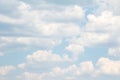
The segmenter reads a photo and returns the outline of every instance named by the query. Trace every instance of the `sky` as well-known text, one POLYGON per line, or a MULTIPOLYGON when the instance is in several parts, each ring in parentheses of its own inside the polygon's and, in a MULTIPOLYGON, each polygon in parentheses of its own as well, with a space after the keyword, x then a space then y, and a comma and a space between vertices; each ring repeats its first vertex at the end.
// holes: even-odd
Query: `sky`
POLYGON ((120 4, 120 0, 0 0, 0 80, 120 80, 120 4))

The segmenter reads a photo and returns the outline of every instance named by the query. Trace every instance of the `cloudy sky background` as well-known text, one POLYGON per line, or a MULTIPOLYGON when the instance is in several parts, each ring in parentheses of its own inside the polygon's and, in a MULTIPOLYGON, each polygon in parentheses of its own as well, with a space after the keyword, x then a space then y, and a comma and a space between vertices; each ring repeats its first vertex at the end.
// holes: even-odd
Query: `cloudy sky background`
POLYGON ((120 0, 0 0, 0 80, 114 80, 120 80, 120 4, 120 0))

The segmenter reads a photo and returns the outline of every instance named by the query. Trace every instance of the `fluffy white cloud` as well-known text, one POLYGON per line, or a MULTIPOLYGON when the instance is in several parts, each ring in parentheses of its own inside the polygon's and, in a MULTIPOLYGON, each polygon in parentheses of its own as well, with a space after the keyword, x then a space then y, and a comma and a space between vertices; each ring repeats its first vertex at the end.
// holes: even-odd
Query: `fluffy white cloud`
POLYGON ((115 75, 120 75, 120 61, 117 61, 111 60, 107 58, 100 58, 97 63, 98 68, 99 66, 98 73, 98 74, 102 74, 115 75))
POLYGON ((71 75, 71 74, 75 76, 78 76, 86 74, 90 74, 94 72, 94 67, 91 61, 88 61, 80 63, 80 65, 79 66, 75 65, 71 65, 68 67, 64 69, 58 67, 53 69, 53 72, 51 72, 52 74, 57 75, 71 75))
POLYGON ((83 46, 75 44, 71 44, 69 45, 65 48, 75 54, 82 53, 84 52, 84 50, 83 46))
POLYGON ((117 61, 111 60, 107 58, 100 58, 97 62, 95 67, 91 61, 81 62, 79 66, 75 65, 74 64, 69 66, 70 67, 64 68, 62 68, 58 67, 54 68, 52 72, 50 72, 50 74, 55 76, 56 74, 56 76, 60 75, 58 76, 63 75, 71 75, 78 76, 87 74, 92 76, 97 75, 107 74, 110 75, 120 75, 120 61, 119 60, 117 61))
POLYGON ((93 31, 106 32, 115 33, 113 32, 117 33, 120 28, 120 24, 119 21, 120 23, 119 17, 120 19, 120 16, 116 16, 111 13, 113 12, 107 11, 103 11, 105 12, 101 12, 103 13, 99 16, 92 15, 88 15, 88 21, 89 21, 86 26, 86 30, 89 31, 93 31))
POLYGON ((0 66, 0 75, 3 75, 1 76, 6 75, 11 71, 15 69, 15 67, 10 65, 8 66, 0 66))
POLYGON ((72 53, 72 57, 73 59, 77 59, 79 55, 80 54, 84 53, 84 47, 82 45, 76 44, 70 44, 65 48, 72 53))
POLYGON ((81 31, 80 27, 78 25, 71 23, 66 24, 64 23, 44 23, 43 25, 39 24, 41 25, 37 25, 38 32, 39 30, 41 34, 45 36, 51 36, 54 37, 52 36, 61 37, 71 37, 79 35, 81 31))
POLYGON ((0 16, 6 19, 4 20, 5 19, 1 20, 7 23, 11 23, 9 22, 14 23, 18 23, 18 22, 20 23, 21 21, 21 25, 23 23, 28 23, 26 24, 35 26, 42 23, 42 24, 47 21, 48 22, 47 20, 51 20, 49 19, 53 20, 55 19, 56 20, 62 20, 60 19, 65 20, 70 20, 79 19, 83 18, 85 13, 84 12, 84 11, 81 6, 76 5, 72 6, 68 6, 63 8, 62 6, 60 10, 51 9, 53 10, 45 9, 41 9, 37 10, 39 9, 34 10, 30 5, 24 2, 20 1, 19 2, 18 9, 20 17, 17 19, 13 19, 6 16, 0 16))
POLYGON ((119 55, 120 57, 120 47, 116 47, 114 48, 109 48, 108 52, 109 54, 109 55, 118 57, 119 55))
POLYGON ((67 78, 71 76, 70 75, 74 77, 74 76, 78 76, 86 74, 90 74, 94 71, 94 67, 91 61, 86 61, 88 62, 84 62, 79 65, 80 66, 74 65, 75 64, 68 66, 70 67, 64 68, 59 68, 61 67, 52 68, 54 69, 50 72, 46 73, 38 73, 24 72, 21 76, 17 77, 20 79, 21 77, 21 80, 24 76, 25 79, 30 79, 32 80, 37 79, 35 80, 44 79, 42 80, 46 79, 44 80, 49 79, 53 79, 53 80, 59 77, 60 77, 61 80, 63 76, 64 78, 62 79, 69 79, 67 78))
POLYGON ((32 73, 26 72, 23 74, 25 77, 25 79, 36 80, 41 80, 41 75, 36 73, 32 73))
MULTIPOLYGON (((66 37, 75 36, 79 35, 80 31, 80 29, 79 25, 77 25, 71 22, 67 23, 61 22, 56 22, 56 20, 58 20, 62 18, 63 18, 63 20, 67 19, 68 20, 72 20, 77 18, 81 18, 80 19, 84 16, 84 12, 82 8, 81 7, 76 5, 74 6, 70 6, 63 8, 62 7, 60 11, 58 10, 51 10, 47 9, 43 10, 42 9, 38 10, 34 10, 30 5, 23 2, 19 2, 18 11, 20 12, 18 12, 20 17, 16 19, 14 18, 3 15, 0 15, 1 19, 0 21, 2 22, 16 24, 28 26, 27 27, 23 29, 30 31, 28 30, 32 30, 32 33, 30 34, 37 33, 38 33, 39 36, 55 36, 66 37), (54 18, 56 18, 55 20, 54 22, 54 18), (48 20, 51 19, 50 21, 48 20)), ((17 28, 15 28, 14 31, 17 32, 17 28)))
POLYGON ((25 69, 26 65, 25 63, 20 63, 22 64, 18 64, 18 67, 22 69, 25 69))
POLYGON ((109 39, 109 35, 107 34, 102 33, 88 32, 83 32, 80 37, 70 39, 70 43, 78 44, 84 46, 82 47, 87 46, 94 46, 100 44, 102 44, 108 42, 109 39))
POLYGON ((68 56, 67 55, 63 56, 61 56, 57 54, 52 53, 51 51, 40 50, 38 51, 37 51, 32 54, 27 56, 27 60, 30 61, 43 62, 50 62, 63 61, 69 61, 68 56))
POLYGON ((70 75, 75 76, 79 76, 89 74, 87 75, 93 76, 97 75, 97 76, 106 74, 109 75, 120 75, 120 61, 119 60, 117 61, 111 60, 107 58, 100 58, 97 62, 95 66, 93 64, 91 61, 81 62, 80 65, 75 65, 75 64, 67 66, 69 67, 63 68, 58 67, 52 68, 54 69, 50 72, 46 73, 43 73, 38 75, 43 75, 44 74, 44 78, 43 76, 44 79, 45 75, 49 75, 49 77, 52 76, 50 77, 60 76, 64 76, 62 75, 67 76, 69 75, 70 77, 70 75))
POLYGON ((109 38, 109 35, 107 34, 97 33, 91 32, 87 32, 84 34, 83 32, 83 35, 81 37, 81 43, 83 43, 83 45, 90 46, 99 44, 107 42, 109 38))
MULTIPOLYGON (((3 24, 9 23, 16 27, 10 27, 10 30, 13 30, 13 34, 16 36, 16 33, 28 34, 33 37, 1 37, 0 38, 0 49, 1 51, 0 56, 4 55, 4 52, 11 52, 8 50, 12 50, 15 52, 19 52, 23 50, 18 50, 18 48, 23 48, 26 50, 31 50, 41 49, 31 54, 27 55, 27 61, 21 64, 18 64, 18 67, 25 70, 27 68, 28 72, 24 72, 22 76, 23 76, 23 79, 19 79, 22 80, 26 79, 31 80, 42 80, 42 79, 51 77, 54 78, 60 76, 60 78, 63 77, 68 80, 77 80, 73 77, 85 75, 94 75, 98 74, 99 75, 103 74, 114 75, 119 75, 120 73, 120 61, 114 61, 107 58, 100 58, 97 63, 97 66, 94 66, 92 62, 90 61, 80 63, 80 65, 76 65, 78 61, 74 62, 75 61, 73 60, 78 58, 79 54, 84 53, 84 48, 93 46, 96 47, 96 45, 103 45, 107 43, 111 43, 116 46, 114 47, 109 48, 109 55, 114 56, 118 56, 120 52, 120 49, 115 44, 119 45, 120 43, 119 35, 120 25, 119 14, 118 16, 113 14, 109 11, 105 11, 100 14, 94 15, 96 14, 90 14, 86 15, 86 13, 92 12, 88 8, 88 12, 85 13, 85 12, 81 6, 75 5, 69 5, 65 6, 55 5, 53 5, 58 7, 56 8, 51 8, 51 9, 42 5, 38 6, 32 6, 24 2, 20 1, 18 1, 19 5, 17 6, 17 10, 13 10, 17 12, 12 14, 12 17, 5 15, 0 14, 0 22, 5 23, 3 24), (56 54, 49 50, 54 48, 55 46, 60 44, 57 48, 65 47, 68 51, 72 53, 72 57, 67 56, 69 55, 56 54), (34 69, 33 70, 29 70, 29 68, 36 68, 30 66, 35 66, 34 63, 38 64, 39 66, 39 62, 41 65, 45 67, 44 65, 46 65, 47 67, 46 73, 40 71, 41 73, 33 71, 34 69), (69 66, 65 68, 61 67, 61 63, 68 62, 68 61, 72 63, 74 65, 69 65, 69 66), (48 68, 48 64, 43 64, 42 63, 46 62, 55 67, 53 70, 47 73, 47 71, 52 67, 48 68), (68 46, 64 47, 67 43, 64 46, 64 42, 61 44, 61 39, 67 41, 68 39, 68 46), (86 25, 84 29, 84 20, 83 21, 83 25, 81 20, 85 17, 84 16, 89 20, 85 20, 86 25), (59 64, 59 66, 57 67, 52 64, 54 62, 59 64), (33 62, 33 65, 29 64, 29 62, 33 62), (82 25, 82 27, 79 26, 82 25), (77 22, 79 21, 80 23, 77 22)), ((113 1, 112 0, 106 1, 102 0, 97 0, 98 2, 105 2, 101 8, 107 7, 106 3, 107 3, 111 6, 115 6, 116 5, 117 7, 114 7, 115 11, 117 10, 119 0, 113 1)), ((0 67, 0 75, 5 75, 9 72, 15 68, 11 66, 3 66, 5 67, 0 67)), ((5 3, 13 2, 16 0, 0 0, 5 3)), ((5 34, 8 31, 6 30, 5 30, 5 34)), ((4 29, 0 28, 3 30, 4 33, 4 29)), ((51 80, 55 80, 57 79, 53 79, 51 80)), ((50 5, 46 5, 49 6, 50 8, 50 5)), ((113 12, 114 14, 114 9, 113 12)), ((39 69, 41 68, 40 66, 39 69)))
POLYGON ((94 64, 90 61, 81 62, 79 65, 74 64, 70 65, 69 66, 64 68, 62 67, 54 67, 51 71, 47 72, 39 73, 26 72, 24 73, 20 76, 19 75, 19 79, 21 77, 22 78, 34 80, 35 79, 37 80, 42 79, 44 80, 49 79, 53 79, 53 80, 59 77, 61 79, 66 79, 64 80, 69 79, 67 80, 72 79, 79 80, 74 78, 76 78, 80 76, 87 75, 91 76, 92 77, 96 77, 102 75, 120 75, 120 63, 119 59, 118 61, 111 60, 107 58, 102 58, 104 57, 100 58, 97 62, 96 65, 92 65, 94 64))
POLYGON ((120 27, 119 20, 119 18, 120 16, 113 15, 112 12, 106 11, 104 11, 100 16, 90 15, 86 16, 88 17, 88 23, 86 23, 84 30, 85 28, 85 30, 81 32, 80 37, 75 37, 77 38, 70 39, 70 45, 71 43, 74 44, 78 44, 84 46, 82 47, 87 46, 94 46, 100 44, 106 44, 111 45, 107 43, 111 43, 117 45, 115 46, 119 45, 119 34, 118 36, 120 27))

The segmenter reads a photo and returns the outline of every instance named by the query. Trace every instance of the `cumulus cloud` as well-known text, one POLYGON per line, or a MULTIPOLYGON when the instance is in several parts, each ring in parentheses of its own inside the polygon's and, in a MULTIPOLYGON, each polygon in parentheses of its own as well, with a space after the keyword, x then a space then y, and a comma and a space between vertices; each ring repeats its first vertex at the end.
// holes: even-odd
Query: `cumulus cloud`
POLYGON ((71 44, 69 45, 65 48, 73 53, 77 54, 80 53, 84 52, 84 50, 82 46, 80 45, 75 44, 71 44))
POLYGON ((109 40, 109 35, 107 34, 102 33, 90 32, 83 32, 80 37, 72 38, 69 40, 70 45, 72 43, 73 44, 77 44, 83 46, 83 47, 87 46, 91 47, 89 46, 95 46, 101 44, 107 43, 109 40))
MULTIPOLYGON (((30 80, 66 80, 77 80, 77 77, 81 77, 88 75, 93 77, 95 75, 120 75, 120 61, 111 60, 108 58, 101 58, 94 64, 95 60, 90 56, 94 62, 90 61, 80 62, 78 57, 80 55, 88 51, 84 48, 97 47, 98 45, 102 46, 107 45, 109 57, 115 56, 116 59, 119 56, 120 50, 119 46, 120 44, 119 32, 120 28, 119 4, 119 0, 92 0, 90 4, 85 2, 90 0, 82 0, 79 2, 84 2, 83 4, 86 4, 90 6, 89 8, 78 5, 79 0, 75 1, 76 4, 66 5, 58 5, 49 3, 49 1, 43 1, 43 5, 41 1, 30 1, 20 0, 22 1, 14 0, 0 0, 0 24, 0 31, 0 56, 4 58, 6 53, 20 53, 24 52, 27 56, 25 57, 26 61, 17 64, 18 69, 23 69, 23 75, 16 77, 21 80, 27 79, 30 80), (29 52, 34 50, 38 50, 34 52, 29 52), (97 2, 96 5, 92 3, 97 2), (4 13, 6 9, 7 13, 4 13), (5 7, 1 7, 2 6, 7 6, 5 7), (40 69, 37 71, 35 70, 40 69), (12 6, 12 10, 11 7, 9 7, 12 6), (37 64, 37 69, 36 67, 37 64)), ((13 66, 0 66, 0 75, 7 75, 11 71, 16 68, 13 66)), ((85 54, 85 57, 91 55, 85 54)), ((99 55, 103 55, 102 53, 99 55)), ((82 59, 85 60, 87 59, 82 59)))
MULTIPOLYGON (((87 47, 85 46, 89 47, 93 46, 93 47, 97 45, 104 45, 113 46, 113 45, 117 47, 118 45, 119 47, 119 35, 118 35, 120 27, 119 20, 119 18, 120 16, 115 15, 111 14, 113 13, 109 11, 105 11, 100 14, 102 15, 96 16, 92 14, 87 16, 88 20, 88 24, 87 22, 84 29, 85 29, 83 32, 83 29, 79 37, 76 37, 69 39, 69 44, 76 44, 80 45, 84 47, 87 47)), ((110 49, 109 51, 111 51, 110 49)))
POLYGON ((116 32, 117 33, 120 28, 119 19, 120 16, 116 16, 112 14, 113 13, 109 11, 105 11, 103 12, 102 12, 100 16, 90 15, 88 15, 88 21, 89 21, 86 26, 86 30, 88 31, 92 31, 105 32, 111 32, 112 33, 116 32))
POLYGON ((80 66, 74 65, 75 64, 68 66, 70 67, 64 68, 59 68, 61 67, 52 68, 54 69, 50 72, 46 73, 37 73, 25 72, 20 76, 17 78, 23 78, 24 77, 26 79, 33 79, 31 80, 37 79, 35 80, 44 79, 42 80, 46 79, 44 80, 49 79, 56 79, 56 78, 61 76, 60 80, 63 76, 64 74, 64 78, 62 79, 66 79, 68 76, 72 75, 70 76, 78 76, 88 74, 92 74, 90 73, 94 71, 94 68, 92 62, 88 61, 89 62, 84 62, 79 65, 80 66))
POLYGON ((81 6, 76 5, 72 6, 68 6, 63 8, 62 6, 61 9, 62 10, 57 10, 53 9, 53 10, 46 9, 42 10, 43 9, 38 9, 34 10, 34 8, 33 8, 28 4, 24 2, 20 1, 19 0, 18 10, 20 17, 18 19, 14 19, 4 16, 0 16, 5 18, 5 20, 3 20, 4 22, 9 23, 10 23, 10 22, 15 24, 17 20, 19 23, 21 20, 21 25, 23 21, 23 23, 31 24, 35 24, 33 25, 35 26, 40 23, 43 22, 47 22, 45 21, 49 22, 46 20, 51 20, 49 19, 53 20, 55 19, 56 20, 62 20, 60 19, 65 20, 70 20, 79 19, 83 18, 85 13, 84 12, 84 11, 81 6), (32 23, 29 23, 30 22, 32 23))
POLYGON ((38 32, 39 30, 40 32, 43 36, 48 36, 55 37, 53 36, 58 37, 71 37, 79 35, 81 30, 79 26, 75 24, 71 23, 66 24, 64 23, 44 23, 44 24, 40 26, 41 25, 37 25, 38 32))
POLYGON ((25 72, 20 76, 18 77, 21 78, 19 77, 23 78, 23 77, 27 79, 32 79, 32 80, 36 79, 37 80, 41 79, 45 80, 49 79, 53 79, 53 80, 59 77, 60 79, 64 79, 65 80, 70 78, 70 79, 72 78, 73 80, 73 78, 77 80, 79 80, 79 78, 77 77, 81 76, 88 75, 92 77, 97 77, 103 75, 120 75, 120 61, 111 60, 108 58, 101 57, 96 63, 96 65, 94 65, 92 61, 88 61, 82 62, 78 65, 74 64, 68 66, 64 68, 62 67, 55 67, 49 72, 44 73, 43 71, 43 73, 25 72))
POLYGON ((35 52, 31 55, 28 55, 27 58, 28 61, 32 61, 43 62, 50 62, 63 61, 69 61, 68 56, 61 56, 57 54, 52 53, 51 51, 40 50, 35 52))
POLYGON ((120 61, 119 60, 117 61, 111 60, 107 58, 100 58, 97 63, 97 65, 99 68, 98 73, 101 74, 115 75, 120 75, 120 61))
POLYGON ((73 59, 77 59, 79 55, 80 54, 84 53, 84 47, 82 45, 76 44, 70 44, 66 47, 66 51, 67 50, 72 53, 72 57, 73 59))
POLYGON ((2 76, 6 75, 15 69, 15 67, 10 65, 8 66, 0 66, 0 75, 2 76))
POLYGON ((80 63, 80 65, 79 66, 72 64, 74 65, 71 65, 68 67, 64 69, 58 68, 60 67, 54 68, 52 73, 55 75, 67 75, 67 74, 71 75, 71 74, 75 76, 79 76, 85 74, 90 74, 94 71, 94 67, 92 62, 90 61, 85 62, 80 63))
POLYGON ((41 75, 40 75, 36 73, 32 73, 26 72, 22 75, 24 75, 26 79, 35 80, 33 79, 40 80, 41 79, 41 75))
POLYGON ((30 26, 34 26, 31 28, 34 28, 38 33, 43 35, 44 36, 55 36, 53 35, 60 36, 75 36, 79 34, 80 30, 78 25, 71 23, 66 23, 68 24, 64 23, 60 22, 61 23, 54 22, 57 20, 59 20, 59 18, 63 18, 64 20, 67 19, 69 20, 69 16, 72 19, 76 18, 83 17, 84 13, 81 7, 77 6, 73 7, 75 6, 71 6, 64 9, 66 10, 63 9, 63 11, 51 10, 36 10, 30 9, 29 11, 29 7, 31 7, 27 4, 23 3, 18 7, 20 9, 21 17, 21 21, 22 21, 28 25, 30 26), (52 20, 53 19, 56 18, 55 21, 52 22, 46 21, 50 19, 52 20))
POLYGON ((116 47, 112 48, 109 48, 108 53, 110 56, 115 56, 116 57, 120 56, 120 47, 116 47))
MULTIPOLYGON (((6 15, 2 15, 2 14, 0 15, 1 19, 0 21, 5 23, 16 24, 19 26, 19 25, 23 25, 27 26, 27 27, 23 29, 30 31, 29 30, 28 28, 32 28, 31 31, 32 29, 34 33, 38 33, 40 35, 45 36, 49 36, 57 34, 57 36, 64 36, 62 35, 71 36, 75 36, 79 34, 80 30, 78 25, 72 23, 72 22, 69 23, 59 22, 57 24, 56 20, 60 20, 62 18, 63 18, 62 20, 67 20, 65 19, 70 20, 70 19, 72 20, 77 18, 81 18, 80 19, 84 16, 84 12, 82 8, 81 7, 77 5, 73 6, 68 6, 64 8, 60 8, 63 10, 61 11, 57 10, 53 10, 45 9, 46 10, 38 9, 34 10, 34 8, 33 8, 28 4, 24 2, 20 1, 19 4, 18 9, 16 14, 19 14, 19 17, 15 18, 11 17, 9 17, 6 15), (47 20, 52 19, 49 21, 47 20), (56 18, 55 20, 53 19, 56 18), (65 32, 67 33, 64 33, 65 32), (62 33, 64 34, 61 34, 62 33)), ((13 30, 17 33, 16 29, 17 30, 19 30, 19 27, 15 27, 17 28, 13 30)), ((11 28, 13 28, 12 26, 11 28)))
POLYGON ((25 69, 26 65, 25 63, 20 63, 22 64, 18 64, 18 67, 22 69, 25 69))

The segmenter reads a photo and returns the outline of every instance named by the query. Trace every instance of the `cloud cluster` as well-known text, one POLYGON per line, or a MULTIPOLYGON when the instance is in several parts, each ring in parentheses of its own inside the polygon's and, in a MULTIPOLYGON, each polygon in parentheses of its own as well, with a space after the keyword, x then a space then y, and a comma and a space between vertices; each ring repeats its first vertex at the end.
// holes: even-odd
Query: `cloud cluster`
POLYGON ((1 56, 0 62, 2 62, 2 58, 8 58, 12 55, 7 53, 20 53, 21 56, 14 54, 15 56, 16 63, 13 61, 5 63, 3 64, 12 63, 17 66, 17 70, 13 65, 3 66, 0 67, 0 79, 4 80, 4 76, 7 76, 11 71, 15 70, 19 74, 15 74, 13 80, 25 80, 23 79, 32 80, 78 80, 82 78, 79 77, 84 77, 88 76, 94 78, 101 76, 105 75, 112 76, 120 76, 120 59, 119 61, 120 53, 120 38, 119 34, 120 26, 119 4, 119 0, 91 0, 90 4, 88 0, 81 0, 71 1, 67 4, 67 0, 63 3, 67 5, 60 4, 64 2, 62 1, 58 3, 54 0, 39 1, 33 0, 35 1, 23 0, 20 1, 16 0, 0 0, 0 58, 1 56), (87 55, 87 49, 93 48, 95 49, 99 46, 105 47, 105 49, 102 48, 102 51, 97 50, 102 54, 98 54, 91 51, 87 55), (88 59, 82 59, 87 57, 93 54, 94 54, 100 57, 96 60, 98 61, 94 60, 93 56, 88 59), (26 58, 20 62, 18 58, 22 56, 26 58), (26 53, 23 56, 23 54, 21 53, 26 53), (87 3, 84 1, 88 1, 87 3), (106 50, 106 54, 104 54, 106 50))
MULTIPOLYGON (((53 79, 53 80, 57 78, 55 77, 59 77, 61 76, 60 80, 61 79, 63 79, 61 78, 66 79, 68 77, 66 76, 76 77, 76 78, 83 75, 89 75, 93 77, 97 77, 97 76, 105 74, 108 75, 120 75, 120 61, 116 61, 108 59, 109 58, 102 58, 104 57, 100 58, 97 62, 95 66, 94 65, 91 61, 81 62, 79 65, 75 65, 75 64, 69 66, 65 68, 59 68, 61 67, 52 68, 54 69, 50 72, 46 73, 36 73, 26 72, 21 75, 21 78, 26 77, 24 78, 33 80, 35 79, 37 80, 42 79, 42 80, 46 79, 46 75, 48 79, 53 79), (63 77, 64 75, 64 78, 63 77)), ((20 79, 20 76, 19 77, 20 79)))

